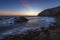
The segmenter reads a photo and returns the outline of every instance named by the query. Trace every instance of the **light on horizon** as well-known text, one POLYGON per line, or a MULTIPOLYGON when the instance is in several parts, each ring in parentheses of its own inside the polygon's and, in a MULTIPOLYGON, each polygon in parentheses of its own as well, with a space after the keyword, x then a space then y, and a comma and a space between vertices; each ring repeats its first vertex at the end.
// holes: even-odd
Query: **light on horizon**
POLYGON ((38 15, 38 11, 34 11, 30 10, 30 11, 21 12, 17 12, 7 11, 0 11, 0 15, 3 16, 37 16, 38 15))

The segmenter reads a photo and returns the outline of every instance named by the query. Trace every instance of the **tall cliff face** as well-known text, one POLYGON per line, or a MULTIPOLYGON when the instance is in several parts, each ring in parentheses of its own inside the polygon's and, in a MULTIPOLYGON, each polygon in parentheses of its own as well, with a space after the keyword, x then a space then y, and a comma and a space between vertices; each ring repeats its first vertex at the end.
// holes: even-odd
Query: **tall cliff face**
POLYGON ((48 9, 47 9, 38 14, 38 16, 60 16, 60 6, 56 7, 48 9))

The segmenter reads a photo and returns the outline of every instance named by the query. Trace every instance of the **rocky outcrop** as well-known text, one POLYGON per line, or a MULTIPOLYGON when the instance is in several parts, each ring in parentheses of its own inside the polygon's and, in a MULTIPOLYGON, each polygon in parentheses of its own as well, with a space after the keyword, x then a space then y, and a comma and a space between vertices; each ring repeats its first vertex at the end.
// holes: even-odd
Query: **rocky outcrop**
POLYGON ((20 17, 18 18, 14 18, 16 19, 15 22, 17 23, 24 22, 28 21, 28 19, 24 17, 20 17))
POLYGON ((23 17, 8 17, 10 18, 6 18, 4 19, 3 17, 3 21, 2 19, 0 23, 2 24, 6 24, 4 25, 8 24, 19 23, 23 22, 27 22, 29 20, 27 18, 23 17))
POLYGON ((38 14, 38 16, 60 16, 60 6, 57 7, 48 9, 47 9, 38 14))
POLYGON ((1 18, 0 20, 2 20, 1 18))
POLYGON ((39 36, 40 32, 40 30, 36 29, 37 30, 30 29, 32 30, 27 30, 27 31, 20 34, 20 33, 16 35, 17 34, 10 35, 4 38, 3 40, 33 40, 34 38, 37 39, 39 38, 35 38, 39 36))
MULTIPOLYGON (((56 34, 52 33, 53 30, 45 29, 43 27, 42 30, 41 29, 36 29, 36 30, 29 30, 20 34, 20 33, 19 34, 13 34, 13 35, 10 35, 4 38, 3 38, 3 40, 50 40, 50 39, 55 39, 55 38, 53 38, 55 34, 56 35, 56 34), (52 38, 50 38, 50 34, 52 38), (53 34, 53 37, 52 37, 53 34), (51 31, 51 32, 50 31, 51 31)), ((55 37, 57 37, 55 36, 55 37)))

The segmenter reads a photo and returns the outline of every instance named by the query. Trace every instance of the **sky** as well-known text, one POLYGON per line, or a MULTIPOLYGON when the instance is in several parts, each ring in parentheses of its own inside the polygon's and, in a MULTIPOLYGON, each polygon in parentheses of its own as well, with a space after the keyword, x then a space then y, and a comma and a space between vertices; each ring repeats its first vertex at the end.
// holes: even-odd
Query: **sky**
POLYGON ((34 16, 39 15, 37 14, 44 10, 46 9, 55 7, 60 6, 60 0, 0 0, 0 15, 12 15, 25 16, 34 16))

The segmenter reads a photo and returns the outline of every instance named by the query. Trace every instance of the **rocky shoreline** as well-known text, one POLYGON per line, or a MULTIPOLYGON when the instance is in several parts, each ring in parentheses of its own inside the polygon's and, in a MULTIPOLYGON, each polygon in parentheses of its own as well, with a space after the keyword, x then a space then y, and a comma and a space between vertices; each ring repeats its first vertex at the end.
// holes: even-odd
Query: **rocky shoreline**
POLYGON ((13 34, 8 36, 3 39, 4 40, 57 40, 58 36, 56 35, 59 35, 55 33, 59 33, 56 31, 60 29, 57 29, 60 28, 60 27, 59 28, 60 25, 59 26, 57 24, 56 26, 55 26, 51 28, 47 28, 45 29, 44 27, 40 28, 36 28, 35 30, 33 29, 27 31, 20 34, 13 34), (57 37, 56 39, 54 38, 57 37))

